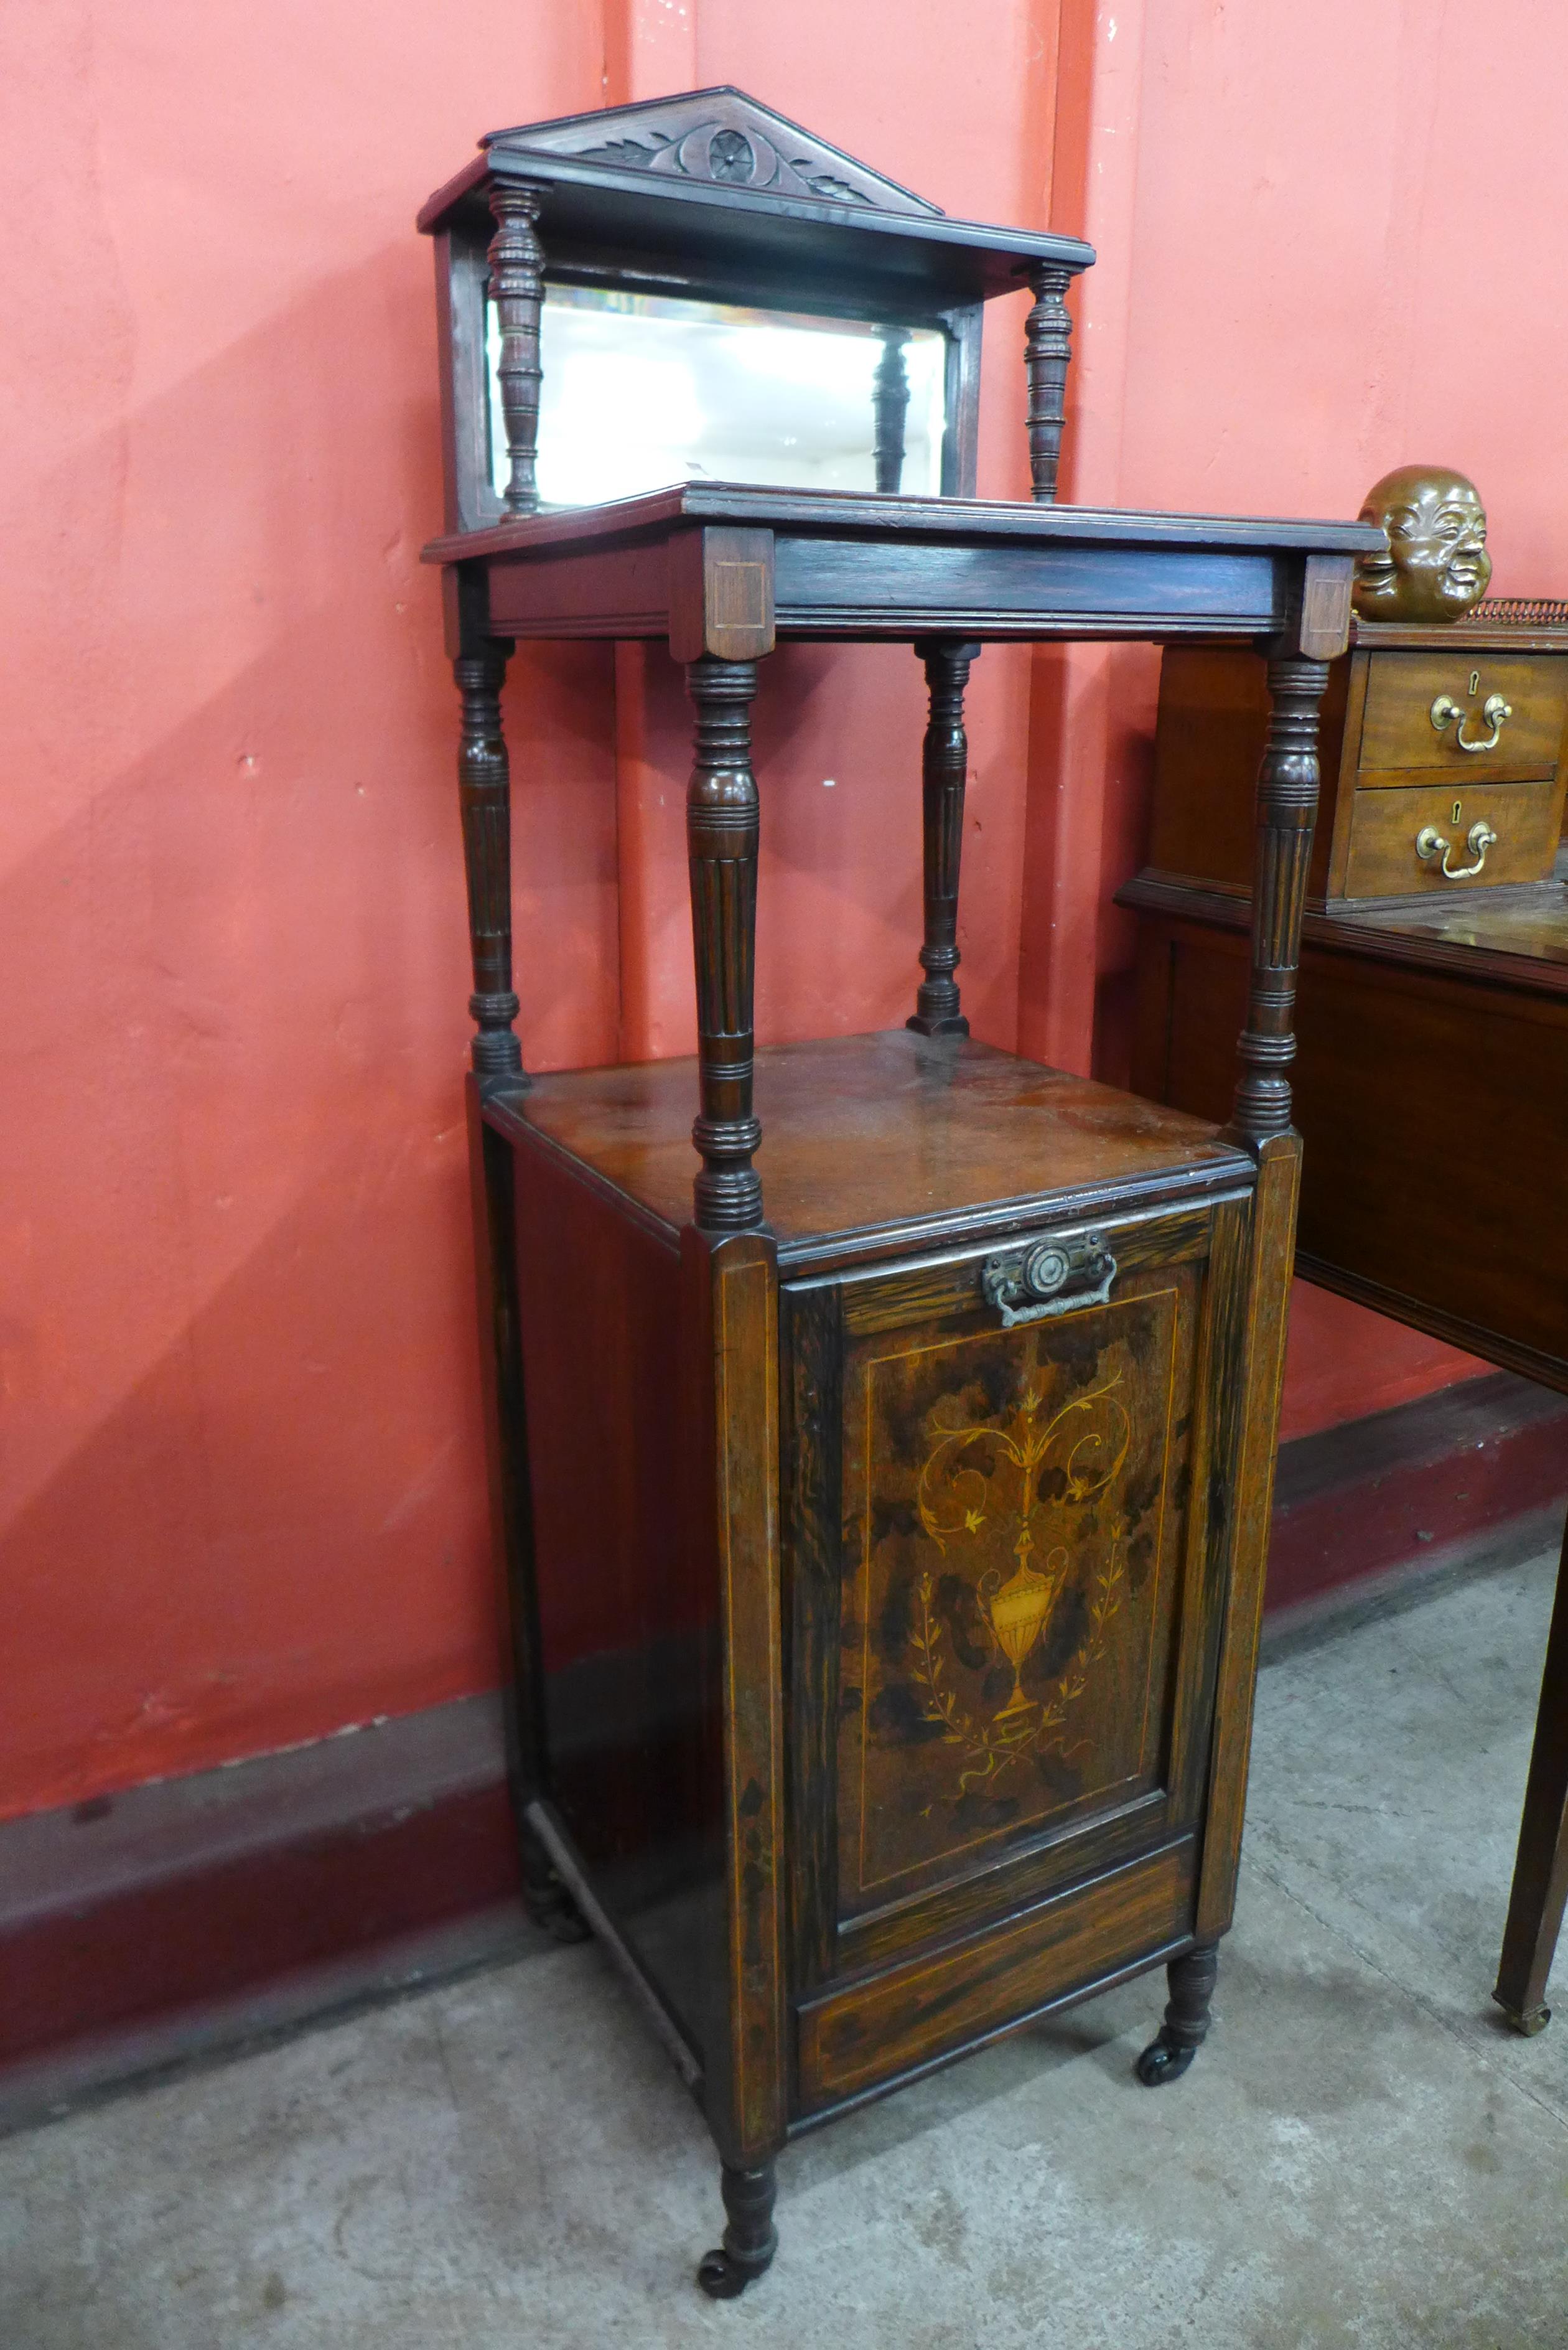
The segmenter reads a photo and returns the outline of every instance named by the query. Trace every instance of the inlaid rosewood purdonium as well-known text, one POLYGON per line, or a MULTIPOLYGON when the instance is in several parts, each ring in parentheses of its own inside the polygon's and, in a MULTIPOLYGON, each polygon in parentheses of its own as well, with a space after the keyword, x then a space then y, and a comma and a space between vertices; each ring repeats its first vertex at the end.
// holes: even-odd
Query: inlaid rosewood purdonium
POLYGON ((1016 2026, 1164 1962, 1170 2002, 1140 2076, 1174 2080, 1202 2041, 1238 1866, 1298 1165, 1287 1078, 1293 979, 1317 787, 1316 708, 1346 631, 1353 555, 1381 542, 1365 527, 1056 508, 1069 278, 1094 256, 1069 239, 958 223, 732 90, 497 135, 429 208, 442 305, 448 530, 435 544, 463 714, 460 772, 478 1024, 469 1096, 494 1523, 511 1632, 513 1757, 525 1885, 536 1918, 604 1939, 699 2102, 720 2148, 728 2227, 698 2273, 710 2294, 736 2293, 773 2259, 774 2159, 786 2139, 1016 2026), (1258 788, 1251 976, 1230 1117, 1211 1125, 971 1040, 956 979, 966 676, 986 641, 1205 636, 1263 653, 1272 707, 1258 788), (507 765, 497 698, 514 642, 566 637, 663 640, 687 668, 696 733, 687 816, 699 1020, 697 1060, 526 1076, 512 972, 507 765), (926 930, 906 1029, 754 1050, 752 958, 761 806, 749 717, 774 645, 786 638, 910 642, 930 693, 922 787, 926 930), (973 501, 977 368, 983 302, 1027 282, 1033 504, 973 501))

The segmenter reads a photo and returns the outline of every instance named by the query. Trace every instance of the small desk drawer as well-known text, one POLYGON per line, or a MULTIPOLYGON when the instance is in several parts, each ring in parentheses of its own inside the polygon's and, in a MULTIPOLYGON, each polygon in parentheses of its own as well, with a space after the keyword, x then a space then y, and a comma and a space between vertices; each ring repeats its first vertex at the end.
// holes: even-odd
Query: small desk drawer
MULTIPOLYGON (((1430 654, 1380 650, 1371 659, 1357 764, 1364 778, 1372 771, 1439 769, 1469 783, 1472 776, 1550 773, 1556 764, 1568 710, 1568 661, 1552 655, 1490 655, 1456 644, 1453 651, 1430 654)), ((1398 776, 1384 772, 1377 779, 1386 785, 1398 782, 1398 776)))
POLYGON ((1562 792, 1557 782, 1490 783, 1469 787, 1458 776, 1409 787, 1358 790, 1355 795, 1343 894, 1351 899, 1538 881, 1552 872, 1561 819, 1562 792), (1417 838, 1428 831, 1449 845, 1424 858, 1417 848, 1417 838), (1490 844, 1471 839, 1479 824, 1497 836, 1490 844))
POLYGON ((805 2004, 799 2015, 799 2071, 802 2109, 808 2113, 896 2078, 914 2066, 1016 2023, 1191 1933, 1195 1842, 1188 1838, 1083 1886, 1059 1894, 1020 1916, 805 2004))

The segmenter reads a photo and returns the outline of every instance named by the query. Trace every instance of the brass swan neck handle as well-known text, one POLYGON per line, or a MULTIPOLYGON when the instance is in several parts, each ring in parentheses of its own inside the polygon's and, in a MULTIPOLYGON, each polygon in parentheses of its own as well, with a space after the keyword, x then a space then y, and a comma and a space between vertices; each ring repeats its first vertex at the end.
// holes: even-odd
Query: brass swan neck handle
POLYGON ((1455 725, 1454 744, 1461 752, 1471 754, 1488 751, 1495 747, 1500 739, 1503 724, 1512 714, 1511 706, 1501 693, 1494 691, 1486 697, 1480 715, 1490 731, 1483 739, 1467 740, 1464 730, 1469 713, 1449 694, 1439 694, 1430 705, 1429 717, 1435 730, 1441 733, 1451 724, 1455 725))
POLYGON ((1500 837, 1483 818, 1471 825, 1467 838, 1467 847, 1475 862, 1456 868, 1449 863, 1453 844, 1432 825, 1424 826, 1416 836, 1415 846, 1417 855, 1425 862, 1440 856, 1440 870, 1444 878, 1452 880, 1461 880, 1479 875, 1483 869, 1487 853, 1500 837))

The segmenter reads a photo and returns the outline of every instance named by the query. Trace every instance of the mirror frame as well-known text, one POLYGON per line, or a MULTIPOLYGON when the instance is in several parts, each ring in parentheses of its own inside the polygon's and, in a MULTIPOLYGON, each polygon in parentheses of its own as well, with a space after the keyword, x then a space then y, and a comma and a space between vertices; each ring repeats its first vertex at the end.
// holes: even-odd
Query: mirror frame
POLYGON ((1093 248, 1074 238, 947 220, 938 208, 736 90, 721 88, 491 134, 475 158, 424 206, 418 224, 435 242, 447 531, 490 530, 524 511, 496 494, 492 482, 486 302, 492 274, 513 268, 514 284, 531 287, 535 348, 542 284, 578 285, 941 331, 947 338, 941 496, 974 496, 983 304, 1022 289, 1049 277, 1056 310, 1072 276, 1094 262, 1093 248), (520 208, 536 224, 513 228, 520 208))

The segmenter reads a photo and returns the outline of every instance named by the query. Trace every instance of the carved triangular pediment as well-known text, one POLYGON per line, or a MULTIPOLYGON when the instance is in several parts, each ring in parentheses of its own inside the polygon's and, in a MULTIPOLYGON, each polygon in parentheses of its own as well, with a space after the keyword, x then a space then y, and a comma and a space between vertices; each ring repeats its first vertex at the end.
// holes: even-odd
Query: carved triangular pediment
POLYGON ((493 152, 545 154, 616 172, 636 172, 794 200, 804 199, 881 211, 941 216, 937 207, 735 88, 723 87, 488 133, 481 144, 493 152))

